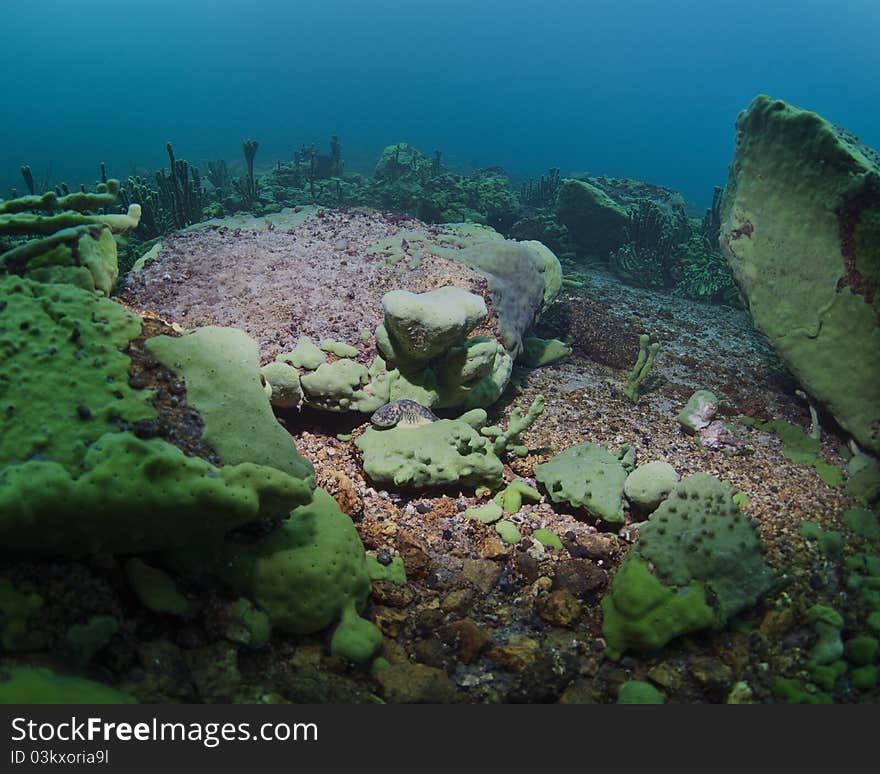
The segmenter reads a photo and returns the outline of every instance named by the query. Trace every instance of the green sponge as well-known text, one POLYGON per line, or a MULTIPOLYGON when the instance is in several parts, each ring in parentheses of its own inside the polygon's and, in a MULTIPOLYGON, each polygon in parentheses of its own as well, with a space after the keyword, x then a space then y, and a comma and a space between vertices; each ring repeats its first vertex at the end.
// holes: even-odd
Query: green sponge
POLYGON ((664 700, 662 695, 652 684, 632 679, 621 684, 618 690, 617 704, 663 704, 664 700))
POLYGON ((129 695, 97 682, 76 677, 61 676, 45 668, 24 666, 11 668, 5 680, 0 675, 0 704, 118 704, 135 703, 135 699, 129 695))
POLYGON ((300 456, 290 435, 277 421, 266 398, 260 379, 259 352, 256 342, 240 329, 209 326, 179 337, 161 336, 147 340, 147 348, 167 368, 185 378, 188 403, 198 411, 205 424, 203 439, 229 464, 248 462, 271 466, 298 478, 309 479, 314 475, 311 464, 300 456))
POLYGON ((622 461, 628 446, 615 454, 596 444, 586 441, 567 449, 550 460, 535 467, 535 479, 545 487, 553 502, 566 502, 577 508, 582 508, 612 524, 622 524, 624 520, 623 489, 628 472, 622 461))
POLYGON ((709 605, 703 583, 696 581, 681 589, 667 587, 651 572, 645 560, 632 550, 617 571, 610 592, 601 600, 604 617, 603 632, 609 656, 616 659, 627 649, 649 651, 661 647, 674 638, 683 634, 712 626, 715 622, 715 613, 709 605))
POLYGON ((384 430, 369 428, 356 440, 355 445, 362 452, 364 470, 372 481, 381 484, 392 484, 397 487, 417 490, 448 486, 497 486, 502 480, 503 464, 494 452, 492 443, 469 425, 458 420, 442 419, 431 423, 415 426, 399 426, 384 430))
POLYGON ((363 608, 371 588, 364 549, 350 518, 340 510, 334 499, 322 489, 316 489, 312 503, 296 508, 279 529, 254 543, 239 547, 226 546, 215 567, 216 572, 241 593, 247 596, 267 613, 273 626, 293 634, 309 634, 323 630, 346 617, 338 648, 347 655, 356 650, 363 652, 372 635, 367 635, 362 625, 352 619, 353 612, 363 608), (359 644, 353 646, 349 637, 359 644))

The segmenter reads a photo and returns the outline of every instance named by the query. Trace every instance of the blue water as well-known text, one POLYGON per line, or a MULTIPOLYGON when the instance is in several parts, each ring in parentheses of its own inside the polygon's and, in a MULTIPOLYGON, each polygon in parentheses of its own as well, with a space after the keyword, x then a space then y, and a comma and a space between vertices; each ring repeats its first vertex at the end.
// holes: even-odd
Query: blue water
POLYGON ((735 116, 759 92, 817 111, 854 132, 870 145, 880 146, 880 54, 880 4, 875 0, 678 0, 410 1, 152 0, 132 3, 101 0, 24 2, 4 0, 0 14, 0 59, 3 111, 0 148, 0 191, 24 189, 17 169, 28 162, 39 179, 49 170, 50 182, 92 183, 102 159, 115 177, 165 164, 165 141, 172 140, 178 156, 198 163, 213 158, 239 159, 244 136, 260 141, 257 166, 288 158, 302 142, 315 142, 324 152, 330 134, 340 135, 348 171, 369 172, 383 146, 405 140, 427 153, 442 149, 444 161, 459 168, 501 164, 515 179, 539 175, 549 167, 642 179, 676 188, 694 203, 705 205, 715 184, 723 183, 733 148, 735 116))

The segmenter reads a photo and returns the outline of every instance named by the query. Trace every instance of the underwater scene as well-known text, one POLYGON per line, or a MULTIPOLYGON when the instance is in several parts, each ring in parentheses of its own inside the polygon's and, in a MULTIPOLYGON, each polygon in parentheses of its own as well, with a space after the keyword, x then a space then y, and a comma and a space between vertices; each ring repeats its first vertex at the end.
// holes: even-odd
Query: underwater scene
POLYGON ((0 167, 0 703, 283 703, 842 704, 880 700, 880 161, 880 64, 874 51, 847 42, 854 30, 880 30, 880 6, 872 2, 756 3, 622 2, 280 2, 276 0, 73 4, 50 1, 0 9, 4 114, 0 167))

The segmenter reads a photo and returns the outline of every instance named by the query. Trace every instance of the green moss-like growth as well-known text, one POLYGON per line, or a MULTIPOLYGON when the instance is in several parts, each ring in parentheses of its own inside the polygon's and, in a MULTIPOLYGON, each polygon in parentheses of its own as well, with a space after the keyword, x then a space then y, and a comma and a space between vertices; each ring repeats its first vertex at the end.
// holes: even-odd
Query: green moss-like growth
POLYGON ((521 479, 515 479, 504 489, 496 494, 493 500, 502 508, 504 513, 514 514, 519 512, 522 506, 524 500, 534 502, 540 502, 541 498, 541 494, 535 489, 527 484, 521 479))
POLYGON ((850 674, 850 680, 853 687, 860 691, 865 692, 873 690, 878 685, 878 667, 873 665, 866 665, 852 670, 850 674))
POLYGON ((141 440, 130 433, 113 433, 100 437, 84 457, 82 475, 74 479, 58 462, 33 461, 6 467, 0 474, 0 539, 5 550, 46 554, 79 555, 101 551, 133 552, 171 548, 217 536, 253 520, 284 517, 290 509, 310 499, 311 479, 296 478, 273 467, 245 463, 217 468, 198 457, 187 457, 175 447, 158 439, 141 440))
POLYGON ((350 359, 342 359, 329 363, 323 363, 315 371, 303 374, 300 380, 305 400, 308 405, 327 411, 341 412, 350 410, 373 411, 388 402, 388 393, 378 395, 364 389, 370 384, 370 378, 367 368, 362 364, 350 359))
POLYGON ((343 342, 339 342, 329 339, 323 339, 318 345, 321 350, 328 352, 341 358, 355 358, 359 351, 354 347, 343 342))
POLYGON ((314 343, 308 336, 300 336, 292 352, 288 353, 283 353, 277 356, 275 360, 286 363, 296 368, 302 368, 308 370, 316 370, 322 363, 326 362, 326 355, 314 343))
POLYGON ((407 584, 404 562, 401 557, 397 556, 392 558, 388 564, 381 564, 373 556, 367 556, 367 570, 370 580, 386 580, 402 586, 407 584))
POLYGON ((846 483, 845 491, 863 505, 868 506, 874 506, 880 499, 880 462, 876 459, 864 454, 856 454, 848 461, 847 468, 849 478, 846 483))
POLYGON ((808 665, 808 670, 812 681, 817 685, 827 691, 832 691, 836 682, 847 670, 847 663, 841 659, 828 664, 824 664, 812 663, 808 665))
POLYGON ((39 628, 39 615, 45 601, 38 593, 19 590, 8 578, 0 577, 0 650, 7 651, 26 650, 39 647, 44 643, 45 635, 39 628))
POLYGON ((774 697, 780 702, 792 704, 829 704, 833 703, 831 697, 824 693, 819 692, 815 693, 808 692, 800 682, 794 679, 784 678, 779 677, 774 680, 772 689, 774 697))
MULTIPOLYGON (((215 535, 258 518, 282 515, 311 496, 311 467, 296 455, 292 442, 273 418, 260 385, 256 362, 242 384, 243 403, 233 376, 225 386, 223 377, 207 374, 204 388, 209 400, 220 403, 208 424, 217 426, 215 449, 229 462, 242 462, 219 469, 198 457, 189 457, 161 439, 142 440, 123 428, 155 417, 148 390, 133 390, 128 383, 129 359, 122 351, 141 331, 140 320, 116 303, 69 285, 42 285, 16 278, 0 278, 0 349, 5 355, 0 387, 5 407, 0 418, 0 544, 5 550, 72 555, 104 550, 130 552, 166 548, 211 534, 215 535), (271 423, 259 424, 247 401, 248 389, 268 413, 271 423), (249 455, 246 450, 251 441, 266 453, 249 455), (270 449, 278 430, 287 440, 270 449), (251 464, 259 456, 273 467, 251 464), (239 447, 242 459, 231 459, 239 447), (222 444, 224 434, 232 444, 222 444)), ((201 353, 204 371, 218 370, 225 360, 201 353)), ((231 369, 240 375, 244 367, 239 361, 231 369)), ((202 402, 194 395, 191 405, 202 402)))
POLYGON ((844 647, 844 651, 847 660, 851 663, 861 666, 872 664, 875 660, 880 647, 880 643, 877 638, 866 635, 860 635, 846 640, 844 647))
POLYGON ((670 494, 679 480, 679 476, 675 469, 668 463, 664 461, 654 461, 640 465, 628 475, 624 483, 624 494, 631 504, 641 512, 647 514, 653 512, 670 494))
POLYGON ((106 685, 82 678, 57 675, 49 669, 24 666, 11 668, 5 675, 0 674, 0 704, 124 704, 135 703, 135 699, 131 696, 116 690, 106 685))
POLYGON ((491 524, 496 522, 504 516, 504 510, 501 505, 493 500, 481 506, 466 509, 464 515, 466 519, 475 519, 485 524, 491 524))
POLYGON ((298 371, 292 366, 284 362, 277 360, 261 367, 260 372, 268 387, 267 392, 270 401, 273 406, 283 408, 289 408, 298 406, 303 396, 302 389, 300 384, 298 371))
POLYGON ((379 629, 370 622, 360 617, 354 600, 349 600, 343 610, 340 622, 332 636, 330 644, 331 653, 357 663, 365 663, 370 661, 373 656, 379 649, 382 643, 382 635, 379 629))
POLYGON ((494 528, 503 541, 509 544, 514 544, 519 543, 522 539, 522 535, 521 533, 514 523, 508 520, 504 520, 496 523, 494 528))
POLYGON ((0 236, 12 235, 16 236, 33 235, 39 236, 0 254, 0 273, 12 272, 45 283, 69 283, 91 292, 109 296, 118 278, 117 248, 113 235, 137 228, 141 214, 140 204, 131 205, 126 214, 98 214, 115 202, 119 187, 117 179, 99 184, 97 193, 79 192, 60 197, 53 191, 40 196, 32 195, 0 202, 0 236))
POLYGON ((613 524, 623 523, 624 517, 623 487, 629 472, 621 461, 626 448, 615 454, 601 446, 585 441, 562 452, 549 461, 535 467, 535 479, 545 487, 553 502, 565 502, 576 508, 584 508, 595 516, 613 524))
POLYGON ((663 704, 664 700, 662 694, 652 684, 632 679, 621 684, 618 690, 617 704, 663 704))
POLYGON ((117 432, 120 425, 154 418, 155 412, 150 403, 151 393, 128 388, 129 359, 121 350, 142 331, 140 319, 119 305, 69 285, 44 285, 13 277, 0 277, 0 350, 3 362, 0 385, 3 404, 0 419, 0 467, 36 459, 55 461, 71 473, 79 471, 89 447, 107 432, 117 432))
POLYGON ((829 664, 841 658, 844 652, 844 646, 841 636, 841 632, 844 622, 842 616, 831 607, 817 603, 809 609, 806 616, 807 620, 814 624, 817 637, 816 641, 809 654, 812 663, 822 665, 829 664))
POLYGON ((519 456, 525 456, 529 451, 521 442, 520 435, 533 424, 543 412, 546 401, 542 395, 537 395, 525 413, 519 408, 513 409, 506 431, 499 426, 482 427, 480 431, 482 435, 493 439, 493 451, 499 456, 510 448, 519 456))
POLYGON ((720 243, 757 328, 762 331, 796 379, 865 449, 880 452, 880 402, 877 390, 877 375, 880 371, 880 327, 877 316, 876 210, 880 202, 876 156, 818 115, 761 94, 738 116, 736 150, 722 201, 720 243))
POLYGON ((384 295, 382 301, 384 312, 384 335, 377 334, 377 342, 382 348, 382 355, 398 364, 402 370, 410 370, 444 353, 453 346, 464 342, 470 332, 486 318, 488 311, 482 297, 453 286, 448 286, 422 293, 413 293, 403 290, 392 291, 384 295))

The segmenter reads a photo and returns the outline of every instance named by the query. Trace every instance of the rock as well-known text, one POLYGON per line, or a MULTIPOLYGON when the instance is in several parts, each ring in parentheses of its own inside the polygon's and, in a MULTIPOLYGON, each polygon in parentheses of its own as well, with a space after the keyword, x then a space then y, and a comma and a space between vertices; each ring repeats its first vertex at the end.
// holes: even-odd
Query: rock
POLYGON ((438 669, 445 670, 449 660, 447 652, 442 641, 436 637, 429 637, 416 641, 412 646, 413 657, 419 662, 438 669))
POLYGON ((491 641, 490 636, 469 619, 464 619, 452 623, 443 628, 440 633, 443 641, 452 646, 459 661, 466 664, 472 663, 491 641))
POLYGON ((688 433, 693 434, 708 426, 717 411, 719 400, 715 394, 707 390, 697 390, 692 395, 676 418, 680 426, 688 433))
POLYGON ((666 662, 662 662, 651 669, 648 673, 650 680, 665 689, 669 693, 675 693, 679 688, 681 684, 682 678, 680 671, 670 664, 666 662))
POLYGON ((556 566, 554 582, 554 589, 561 589, 566 590, 578 598, 590 601, 605 587, 607 580, 606 573, 592 561, 585 559, 571 559, 559 562, 556 566))
POLYGON ((387 703, 451 703, 455 701, 456 695, 454 686, 444 672, 439 669, 418 663, 400 663, 391 665, 377 674, 376 679, 382 688, 383 697, 387 703))
POLYGON ((463 563, 462 576, 476 587, 480 591, 487 595, 499 580, 503 569, 496 563, 490 560, 484 559, 465 559, 463 563))
POLYGON ((400 610, 394 608, 382 606, 377 606, 375 610, 373 618, 376 625, 384 634, 390 637, 396 637, 400 634, 407 619, 407 614, 400 610))
POLYGON ((509 545, 504 542, 497 535, 488 535, 483 541, 480 548, 480 556, 485 559, 495 559, 507 555, 509 551, 509 545))
POLYGON ((556 215, 558 220, 565 225, 583 257, 604 260, 625 241, 625 229, 628 223, 627 211, 611 199, 604 191, 589 183, 573 179, 564 179, 559 189, 556 205, 556 215))
POLYGON ((377 580, 372 582, 372 599, 374 602, 396 608, 405 608, 413 601, 415 594, 409 586, 402 586, 391 581, 383 580, 377 580))
POLYGON ((582 549, 585 557, 595 561, 608 561, 618 552, 618 541, 614 536, 602 533, 577 533, 574 538, 575 545, 582 549))
POLYGON ((419 546, 410 542, 402 542, 399 547, 399 553, 403 561, 407 578, 414 580, 423 580, 428 574, 431 567, 431 560, 427 553, 419 546))
POLYGON ((470 606, 476 593, 470 588, 464 589, 457 589, 449 593, 441 602, 441 609, 448 612, 455 612, 460 614, 466 611, 470 606))
POLYGON ((865 449, 880 453, 880 396, 876 374, 880 373, 880 324, 878 320, 880 269, 880 166, 878 154, 817 115, 761 94, 738 116, 736 148, 721 206, 720 244, 753 320, 805 391, 827 408, 841 426, 865 449))
POLYGON ((697 681, 707 689, 718 693, 719 697, 727 693, 732 682, 733 674, 732 669, 718 658, 707 656, 695 656, 689 660, 688 665, 689 672, 697 681))
POLYGON ((542 619, 556 626, 570 627, 579 620, 582 612, 582 605, 571 592, 565 589, 558 589, 541 598, 536 601, 536 608, 542 619))
POLYGON ((795 617, 793 609, 789 607, 778 608, 770 609, 765 613, 759 626, 760 633, 764 636, 773 639, 778 639, 792 628, 795 623, 795 617))
POLYGON ((520 672, 534 664, 540 650, 540 645, 536 640, 523 636, 514 636, 505 644, 497 644, 489 650, 488 656, 502 668, 514 672, 520 672))
POLYGON ((184 653, 201 701, 208 703, 231 703, 241 683, 241 676, 238 669, 237 654, 235 648, 224 643, 217 643, 201 648, 184 653))

